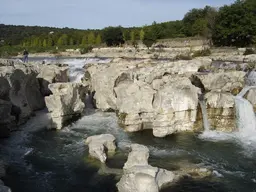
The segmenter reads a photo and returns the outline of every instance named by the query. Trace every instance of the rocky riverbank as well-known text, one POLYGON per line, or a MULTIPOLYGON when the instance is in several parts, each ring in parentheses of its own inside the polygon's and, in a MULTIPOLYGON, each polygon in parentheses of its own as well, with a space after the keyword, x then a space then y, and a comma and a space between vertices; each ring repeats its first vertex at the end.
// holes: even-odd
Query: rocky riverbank
MULTIPOLYGON (((104 65, 90 65, 86 67, 86 74, 84 80, 89 85, 90 89, 94 94, 94 98, 96 107, 104 111, 116 111, 121 125, 129 132, 139 131, 147 129, 153 129, 154 136, 159 137, 163 137, 170 134, 187 131, 203 131, 203 124, 201 108, 199 104, 199 99, 205 101, 210 124, 213 129, 227 132, 236 131, 236 124, 234 96, 240 92, 245 85, 248 74, 239 67, 236 67, 242 64, 233 64, 237 66, 231 69, 215 64, 213 60, 208 57, 202 57, 187 61, 183 60, 173 61, 145 60, 125 60, 115 59, 111 63, 104 65)), ((251 99, 252 90, 249 95, 251 99)))
MULTIPOLYGON (((191 132, 202 132, 206 129, 205 124, 206 117, 209 124, 208 129, 224 132, 236 132, 238 129, 235 96, 247 85, 255 85, 255 75, 253 62, 256 55, 243 56, 238 54, 243 60, 237 59, 233 62, 223 56, 223 61, 216 62, 214 57, 218 58, 218 54, 205 57, 198 57, 188 60, 172 59, 159 59, 148 57, 141 59, 114 58, 108 63, 100 64, 96 62, 87 64, 79 70, 85 71, 81 82, 70 82, 68 65, 58 64, 38 64, 34 63, 26 64, 11 60, 0 60, 0 137, 8 137, 12 131, 18 130, 20 125, 24 124, 39 110, 47 108, 51 121, 45 128, 52 129, 61 129, 78 119, 87 111, 88 104, 92 104, 96 108, 102 111, 115 112, 117 116, 120 127, 127 132, 137 132, 151 129, 153 136, 161 138, 178 133, 191 132)), ((143 191, 146 184, 152 186, 152 191, 159 191, 165 184, 174 183, 181 175, 188 175, 188 171, 174 172, 159 168, 150 166, 148 162, 149 153, 147 147, 132 145, 132 150, 123 170, 117 170, 124 173, 117 186, 120 192, 131 191, 143 191), (138 153, 145 156, 140 159, 131 159, 138 153), (138 178, 142 183, 138 183, 133 178, 138 178), (146 163, 140 165, 141 161, 146 163)), ((86 142, 89 146, 89 152, 92 156, 97 158, 104 164, 107 160, 107 155, 118 147, 114 145, 115 138, 110 135, 104 135, 111 140, 104 140, 106 137, 96 136, 88 137, 86 142)), ((243 96, 256 108, 255 89, 251 88, 246 91, 243 96)), ((198 175, 201 170, 198 166, 196 173, 198 175)), ((179 54, 176 49, 175 55, 179 54)), ((113 57, 120 56, 119 53, 113 57)))

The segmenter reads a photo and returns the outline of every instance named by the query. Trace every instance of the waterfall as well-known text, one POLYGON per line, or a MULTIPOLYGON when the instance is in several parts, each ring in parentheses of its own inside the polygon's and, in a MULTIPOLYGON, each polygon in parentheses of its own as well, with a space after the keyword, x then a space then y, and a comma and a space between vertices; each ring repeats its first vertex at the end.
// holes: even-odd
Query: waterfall
POLYGON ((239 134, 241 134, 243 136, 250 136, 255 133, 256 133, 256 119, 253 107, 251 103, 243 97, 251 88, 256 88, 255 86, 248 86, 250 87, 245 87, 235 98, 236 113, 237 119, 237 123, 239 130, 239 134))
POLYGON ((201 107, 202 114, 203 120, 204 130, 205 132, 209 132, 210 131, 210 127, 208 119, 207 111, 206 106, 204 99, 203 100, 199 100, 199 103, 201 107))

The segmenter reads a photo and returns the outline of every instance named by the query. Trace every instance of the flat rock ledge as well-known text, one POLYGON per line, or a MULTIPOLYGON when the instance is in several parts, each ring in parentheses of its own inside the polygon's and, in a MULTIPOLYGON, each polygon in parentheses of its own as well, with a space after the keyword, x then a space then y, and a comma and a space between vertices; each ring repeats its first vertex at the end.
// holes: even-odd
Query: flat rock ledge
POLYGON ((103 163, 105 163, 107 159, 107 154, 110 155, 114 153, 116 149, 116 145, 115 142, 116 138, 112 135, 110 134, 103 134, 101 135, 91 136, 87 138, 85 142, 89 147, 89 155, 99 160, 103 163))

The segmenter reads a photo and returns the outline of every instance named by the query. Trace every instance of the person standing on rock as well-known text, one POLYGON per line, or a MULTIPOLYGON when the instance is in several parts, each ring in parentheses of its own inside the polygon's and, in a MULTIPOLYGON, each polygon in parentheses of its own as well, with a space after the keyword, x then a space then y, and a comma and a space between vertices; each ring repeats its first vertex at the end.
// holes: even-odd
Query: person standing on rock
POLYGON ((23 61, 24 63, 28 63, 28 56, 29 54, 27 50, 25 49, 24 48, 23 57, 23 61))

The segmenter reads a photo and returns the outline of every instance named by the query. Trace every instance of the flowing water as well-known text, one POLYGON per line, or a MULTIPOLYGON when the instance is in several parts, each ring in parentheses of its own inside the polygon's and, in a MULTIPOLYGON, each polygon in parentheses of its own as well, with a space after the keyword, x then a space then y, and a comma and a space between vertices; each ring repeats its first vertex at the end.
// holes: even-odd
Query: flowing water
POLYGON ((206 106, 204 99, 201 101, 200 99, 199 102, 201 108, 203 119, 203 123, 205 132, 209 132, 210 131, 210 127, 208 119, 207 111, 206 106))
POLYGON ((242 191, 249 192, 256 190, 256 153, 247 154, 247 150, 235 140, 221 141, 215 142, 199 139, 195 134, 180 134, 163 138, 154 138, 151 131, 131 134, 126 133, 119 127, 114 113, 105 113, 92 111, 76 122, 60 131, 51 131, 44 129, 48 122, 48 117, 45 111, 40 112, 18 131, 12 134, 11 138, 1 141, 0 146, 1 149, 0 154, 2 158, 9 162, 9 166, 4 182, 11 187, 14 192, 22 191, 31 192, 44 192, 99 191, 111 192, 116 191, 115 185, 118 181, 118 177, 114 175, 108 175, 100 174, 99 169, 99 164, 88 157, 88 148, 84 143, 84 139, 91 135, 106 133, 111 133, 117 138, 118 150, 115 156, 109 159, 107 165, 112 168, 121 168, 125 162, 128 154, 128 146, 132 143, 138 143, 148 146, 150 150, 150 157, 149 161, 151 165, 173 170, 177 169, 181 166, 191 163, 210 168, 214 170, 215 176, 216 177, 202 180, 192 180, 186 178, 170 188, 163 190, 179 192, 184 191, 192 192, 209 191, 238 192, 242 191))
MULTIPOLYGON (((5 179, 3 179, 6 185, 10 186, 13 192, 87 192, 115 192, 119 177, 111 174, 103 174, 100 170, 100 164, 96 161, 88 157, 88 148, 83 141, 88 137, 95 134, 112 133, 117 139, 118 149, 116 155, 110 158, 107 162, 107 166, 111 168, 122 168, 127 158, 128 152, 128 148, 131 143, 138 143, 148 146, 150 153, 150 157, 149 161, 151 165, 161 167, 170 170, 176 170, 191 163, 206 167, 214 170, 215 177, 201 180, 193 180, 186 177, 174 185, 161 191, 168 192, 256 192, 256 145, 252 142, 246 144, 246 138, 242 138, 240 133, 229 134, 227 137, 223 134, 211 139, 207 138, 201 138, 194 134, 180 134, 169 136, 165 138, 154 138, 151 131, 130 134, 126 133, 118 126, 116 117, 114 113, 104 113, 90 109, 81 119, 59 131, 52 131, 44 129, 50 121, 46 111, 39 112, 16 132, 12 133, 11 137, 5 140, 0 140, 0 157, 10 164, 5 179)), ((241 115, 239 119, 241 122, 244 118, 253 119, 253 115, 249 111, 252 107, 238 97, 239 106, 237 109, 241 115)), ((246 123, 240 123, 244 125, 245 129, 249 128, 251 136, 255 135, 255 130, 250 125, 248 128, 246 123)))

